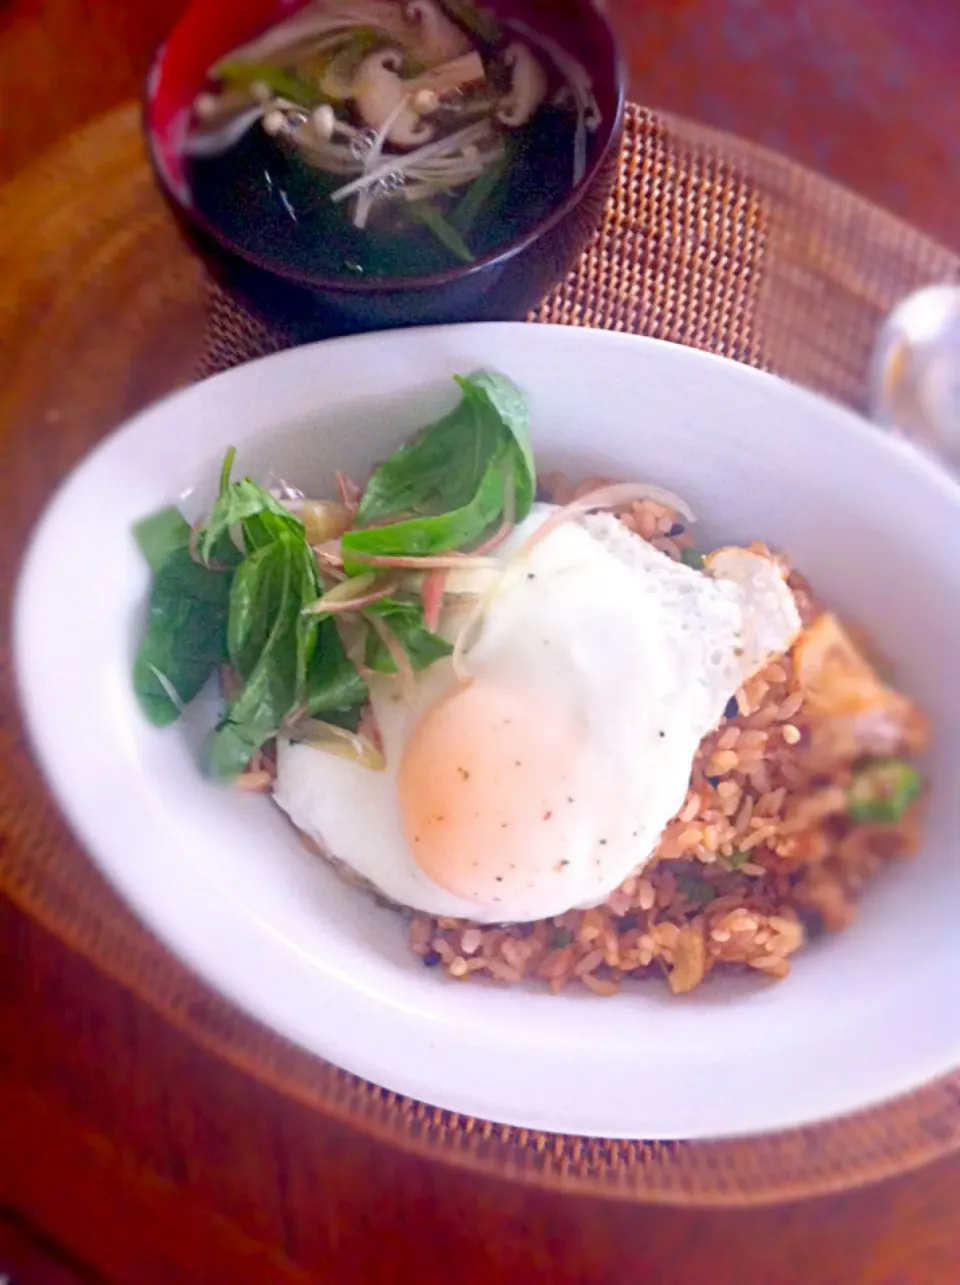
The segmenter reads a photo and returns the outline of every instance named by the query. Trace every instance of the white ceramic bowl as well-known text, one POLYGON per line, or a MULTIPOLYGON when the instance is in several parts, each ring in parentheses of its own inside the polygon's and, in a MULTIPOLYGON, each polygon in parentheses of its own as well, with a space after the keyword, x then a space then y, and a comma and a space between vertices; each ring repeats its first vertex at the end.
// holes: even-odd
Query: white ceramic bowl
POLYGON ((960 488, 928 460, 832 404, 761 373, 684 348, 607 333, 522 324, 386 333, 293 350, 224 374, 153 407, 103 442, 56 495, 33 540, 21 578, 15 621, 16 669, 29 732, 52 788, 81 841, 145 922, 208 981, 259 1018, 315 1053, 388 1087, 447 1108, 512 1124, 597 1135, 673 1138, 739 1134, 796 1125, 872 1103, 960 1066, 960 680, 960 488), (936 724, 926 842, 917 860, 891 868, 869 891, 853 927, 804 951, 786 982, 717 981, 680 1000, 653 986, 628 989, 614 999, 457 984, 408 955, 400 919, 341 882, 302 846, 269 801, 215 789, 195 769, 190 727, 156 731, 139 714, 128 677, 149 581, 129 530, 135 519, 172 500, 196 509, 209 499, 224 448, 236 444, 239 467, 256 475, 270 468, 315 493, 324 493, 338 468, 357 474, 456 400, 450 376, 482 366, 501 369, 529 393, 537 460, 577 475, 643 476, 682 492, 702 517, 702 544, 760 538, 790 551, 825 599, 868 627, 936 724))

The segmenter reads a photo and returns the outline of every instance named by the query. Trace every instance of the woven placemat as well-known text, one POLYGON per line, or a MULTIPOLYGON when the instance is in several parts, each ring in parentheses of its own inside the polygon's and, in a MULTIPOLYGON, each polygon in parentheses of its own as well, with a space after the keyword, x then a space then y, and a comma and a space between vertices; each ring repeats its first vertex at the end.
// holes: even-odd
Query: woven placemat
MULTIPOLYGON (((744 1141, 691 1143, 617 1142, 515 1129, 452 1114, 392 1094, 317 1060, 258 1025, 201 983, 144 930, 71 840, 29 758, 15 711, 6 649, 0 671, 0 888, 18 907, 218 1055, 299 1101, 429 1157, 538 1184, 644 1201, 742 1205, 839 1190, 921 1165, 960 1148, 960 1077, 943 1080, 895 1102, 824 1125, 744 1141)), ((722 135, 633 107, 628 111, 619 177, 603 226, 572 277, 537 311, 539 321, 607 327, 682 342, 767 368, 859 406, 875 328, 899 296, 925 283, 960 276, 958 257, 869 204, 780 158, 722 135)), ((139 142, 135 109, 126 109, 85 131, 0 194, 0 278, 7 283, 0 310, 0 421, 6 434, 4 470, 0 476, 0 573, 9 587, 27 531, 54 484, 106 429, 147 399, 184 380, 283 347, 287 342, 213 289, 204 333, 203 282, 156 198, 139 142)))
MULTIPOLYGON (((602 225, 574 272, 530 318, 534 321, 618 330, 685 344, 766 369, 863 409, 868 366, 878 327, 897 301, 923 284, 960 278, 960 258, 881 209, 778 155, 691 122, 628 105, 617 182, 602 225)), ((287 346, 290 341, 213 288, 207 341, 197 371, 202 376, 287 346)))

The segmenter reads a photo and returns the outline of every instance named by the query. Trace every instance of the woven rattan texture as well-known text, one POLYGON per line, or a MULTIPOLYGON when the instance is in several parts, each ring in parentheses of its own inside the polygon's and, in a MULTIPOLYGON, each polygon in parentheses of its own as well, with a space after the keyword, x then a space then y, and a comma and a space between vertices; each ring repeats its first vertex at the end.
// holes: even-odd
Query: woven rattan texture
MULTIPOLYGON (((618 179, 601 228, 571 276, 539 307, 532 320, 618 330, 683 343, 770 370, 860 407, 877 326, 900 297, 923 284, 960 277, 959 258, 883 211, 777 155, 720 133, 635 106, 627 107, 618 179)), ((208 335, 198 372, 205 375, 285 346, 285 340, 214 289, 208 335)))
MULTIPOLYGON (((302 1102, 430 1157, 532 1182, 647 1201, 725 1204, 758 1202, 840 1189, 910 1168, 960 1148, 960 1081, 946 1080, 898 1101, 831 1124, 746 1141, 673 1144, 548 1135, 464 1118, 399 1097, 324 1064, 257 1025, 208 989, 147 933, 96 873, 64 827, 32 765, 17 720, 6 652, 0 670, 0 887, 17 906, 221 1057, 302 1102)), ((881 317, 902 293, 921 284, 957 275, 958 258, 886 214, 779 158, 679 121, 630 108, 618 182, 602 228, 574 274, 538 311, 536 320, 639 332, 700 347, 784 374, 855 404, 861 395, 871 340, 881 317)), ((0 220, 0 257, 22 255, 25 241, 54 264, 45 277, 38 266, 17 278, 36 333, 26 336, 0 311, 0 350, 8 333, 17 337, 19 362, 0 394, 7 436, 0 500, 14 520, 0 531, 0 568, 9 586, 26 531, 54 482, 133 401, 183 379, 193 366, 205 374, 284 346, 284 341, 213 290, 200 362, 170 353, 157 367, 157 336, 175 330, 183 352, 203 305, 200 278, 163 218, 136 138, 134 113, 112 117, 34 173, 0 220), (84 307, 55 293, 56 264, 80 266, 84 307), (71 343, 73 360, 54 373, 33 354, 33 345, 71 343), (86 177, 99 183, 99 196, 75 196, 75 184, 86 177), (35 424, 44 422, 49 446, 38 455, 35 424)))

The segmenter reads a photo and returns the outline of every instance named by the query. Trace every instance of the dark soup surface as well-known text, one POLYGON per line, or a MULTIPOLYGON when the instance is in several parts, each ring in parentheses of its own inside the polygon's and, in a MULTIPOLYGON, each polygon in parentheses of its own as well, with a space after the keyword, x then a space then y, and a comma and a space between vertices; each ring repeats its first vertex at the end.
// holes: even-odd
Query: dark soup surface
POLYGON ((210 67, 207 86, 194 103, 186 146, 192 192, 198 208, 237 246, 277 266, 324 275, 372 279, 430 274, 481 258, 512 241, 557 206, 585 172, 600 116, 588 77, 574 57, 521 24, 504 24, 458 0, 317 0, 210 67))

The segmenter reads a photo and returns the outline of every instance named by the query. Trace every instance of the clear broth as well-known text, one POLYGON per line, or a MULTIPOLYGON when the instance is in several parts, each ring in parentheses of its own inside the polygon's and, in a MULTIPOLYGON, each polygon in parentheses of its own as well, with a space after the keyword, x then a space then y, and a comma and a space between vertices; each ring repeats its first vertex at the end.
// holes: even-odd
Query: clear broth
MULTIPOLYGON (((236 146, 215 157, 194 159, 190 164, 189 181, 197 208, 237 246, 278 267, 332 276, 359 278, 409 277, 443 271, 464 263, 406 210, 404 200, 391 201, 373 225, 359 230, 350 221, 348 201, 335 206, 328 196, 347 180, 307 165, 292 147, 283 146, 255 125, 236 146)), ((545 104, 526 125, 509 133, 509 162, 472 223, 462 234, 476 260, 494 251, 535 225, 563 200, 571 188, 575 124, 571 112, 545 104)), ((430 202, 455 224, 457 206, 470 188, 455 193, 430 202)))

